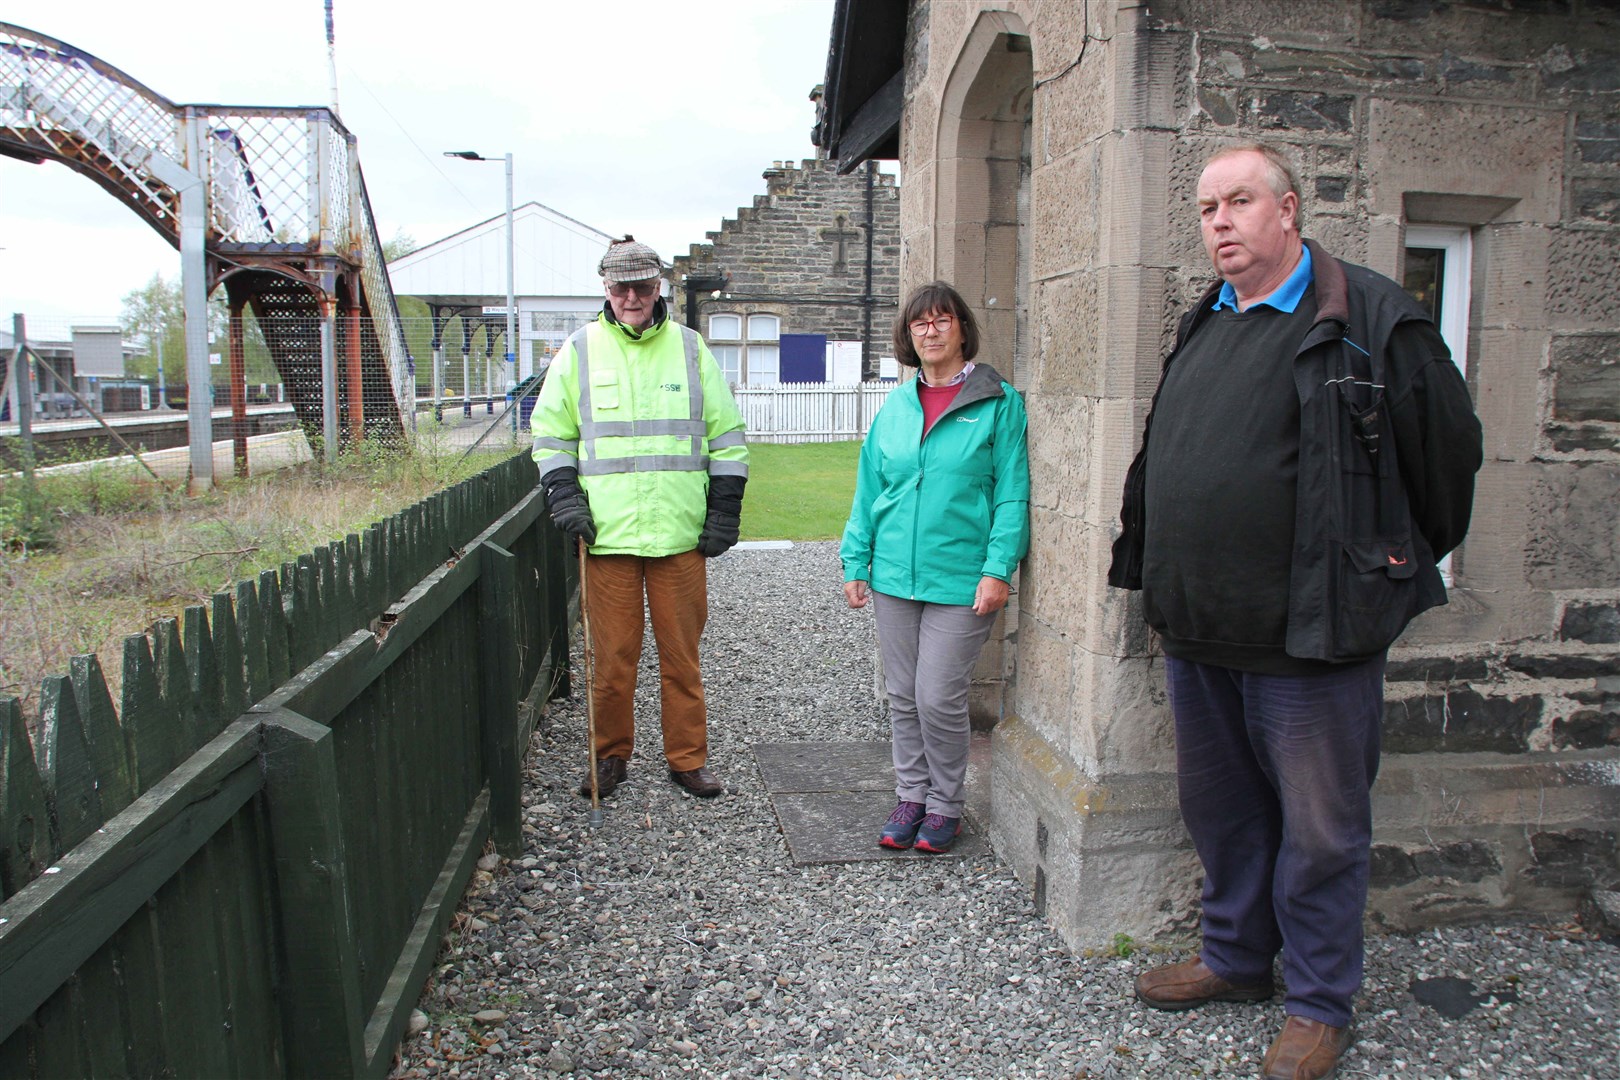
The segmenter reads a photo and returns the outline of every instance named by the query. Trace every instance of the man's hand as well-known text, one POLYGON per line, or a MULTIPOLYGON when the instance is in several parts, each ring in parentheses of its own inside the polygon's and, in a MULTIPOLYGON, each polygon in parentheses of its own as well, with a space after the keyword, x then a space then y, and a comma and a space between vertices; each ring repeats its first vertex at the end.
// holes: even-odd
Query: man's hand
POLYGON ((699 537, 697 548, 702 555, 708 558, 718 557, 735 545, 739 538, 740 515, 711 507, 708 512, 699 537))
POLYGON ((596 537, 596 528, 586 494, 580 487, 575 469, 565 468, 555 470, 542 478, 542 485, 550 514, 556 525, 570 536, 587 545, 593 544, 596 537))
POLYGON ((984 576, 977 587, 974 601, 972 607, 975 614, 980 616, 991 615, 1003 608, 1009 595, 1009 583, 993 577, 984 576))
POLYGON ((843 589, 846 600, 850 608, 857 609, 864 607, 869 601, 870 595, 867 582, 860 580, 853 580, 844 582, 843 589))

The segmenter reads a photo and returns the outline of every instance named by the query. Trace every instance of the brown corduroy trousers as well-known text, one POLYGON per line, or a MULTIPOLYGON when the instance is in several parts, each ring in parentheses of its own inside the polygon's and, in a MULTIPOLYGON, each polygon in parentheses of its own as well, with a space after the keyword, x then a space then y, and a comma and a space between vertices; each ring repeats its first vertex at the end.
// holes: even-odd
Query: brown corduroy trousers
POLYGON ((594 703, 598 757, 631 758, 634 742, 634 702, 638 666, 644 637, 645 611, 650 613, 661 676, 661 717, 665 756, 672 770, 687 771, 705 766, 707 754, 705 698, 699 663, 699 644, 707 613, 705 558, 696 551, 656 558, 628 555, 592 555, 586 560, 588 599, 595 657, 594 703))

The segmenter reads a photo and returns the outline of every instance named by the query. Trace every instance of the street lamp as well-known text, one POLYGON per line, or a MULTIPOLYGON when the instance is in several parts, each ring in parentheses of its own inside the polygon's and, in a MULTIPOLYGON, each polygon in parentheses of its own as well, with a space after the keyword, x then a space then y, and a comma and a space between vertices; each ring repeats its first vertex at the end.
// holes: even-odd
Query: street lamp
MULTIPOLYGON (((505 222, 507 265, 506 339, 505 361, 508 381, 515 392, 516 386, 516 331, 514 230, 513 223, 513 155, 509 152, 504 155, 506 183, 505 222)), ((500 159, 489 158, 470 150, 444 152, 444 155, 471 161, 495 161, 500 159)), ((518 409, 514 394, 512 421, 514 436, 518 429, 518 409)))

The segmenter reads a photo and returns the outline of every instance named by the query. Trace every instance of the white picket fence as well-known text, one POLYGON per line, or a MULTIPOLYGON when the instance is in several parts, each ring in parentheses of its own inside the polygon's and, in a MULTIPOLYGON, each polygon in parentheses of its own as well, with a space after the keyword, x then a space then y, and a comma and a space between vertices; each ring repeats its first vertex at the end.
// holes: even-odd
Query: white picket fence
POLYGON ((732 392, 745 418, 748 441, 764 443, 798 443, 860 440, 864 438, 873 417, 897 383, 875 382, 856 385, 782 385, 770 387, 733 387, 732 392))

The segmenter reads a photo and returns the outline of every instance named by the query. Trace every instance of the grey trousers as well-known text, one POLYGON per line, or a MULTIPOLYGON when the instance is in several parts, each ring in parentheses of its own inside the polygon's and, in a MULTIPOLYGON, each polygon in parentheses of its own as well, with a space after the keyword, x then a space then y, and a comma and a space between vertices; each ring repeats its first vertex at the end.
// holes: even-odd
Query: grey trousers
POLYGON ((996 617, 975 615, 971 606, 944 605, 904 599, 872 592, 889 701, 897 798, 926 805, 926 811, 952 818, 961 818, 970 739, 968 695, 973 669, 996 617))

